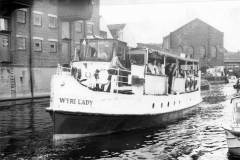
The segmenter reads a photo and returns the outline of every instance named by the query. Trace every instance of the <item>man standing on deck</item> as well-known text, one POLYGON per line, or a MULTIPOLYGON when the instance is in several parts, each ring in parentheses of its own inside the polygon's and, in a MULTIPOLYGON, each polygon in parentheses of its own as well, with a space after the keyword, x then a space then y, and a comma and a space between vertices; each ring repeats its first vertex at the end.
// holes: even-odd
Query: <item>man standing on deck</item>
POLYGON ((175 74, 176 68, 174 63, 170 63, 172 64, 168 64, 166 67, 166 72, 165 70, 167 77, 168 75, 168 92, 170 95, 172 87, 172 82, 174 74, 175 74))

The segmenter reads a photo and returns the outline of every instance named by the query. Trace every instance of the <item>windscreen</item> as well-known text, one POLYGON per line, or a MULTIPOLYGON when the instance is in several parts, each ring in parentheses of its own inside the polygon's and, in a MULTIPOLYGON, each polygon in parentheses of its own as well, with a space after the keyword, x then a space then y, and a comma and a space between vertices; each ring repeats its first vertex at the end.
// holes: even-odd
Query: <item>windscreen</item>
POLYGON ((85 52, 84 58, 85 60, 94 61, 110 61, 112 57, 113 49, 113 41, 107 40, 96 40, 92 41, 88 41, 88 42, 85 47, 86 47, 85 52))

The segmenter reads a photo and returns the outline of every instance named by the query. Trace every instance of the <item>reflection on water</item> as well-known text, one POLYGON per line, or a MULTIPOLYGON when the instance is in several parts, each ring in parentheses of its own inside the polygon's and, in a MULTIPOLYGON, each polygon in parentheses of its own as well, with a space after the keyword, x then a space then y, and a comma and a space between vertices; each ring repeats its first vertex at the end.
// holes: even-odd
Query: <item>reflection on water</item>
POLYGON ((211 91, 204 91, 202 94, 204 100, 197 108, 195 113, 187 119, 178 122, 170 125, 165 128, 158 128, 118 133, 110 135, 91 137, 66 141, 60 145, 53 145, 52 139, 52 123, 49 115, 45 112, 45 108, 49 105, 49 99, 44 99, 31 101, 5 102, 0 104, 0 159, 14 159, 18 158, 29 159, 33 158, 42 159, 125 159, 180 159, 178 160, 187 159, 211 160, 220 159, 227 160, 227 146, 224 131, 222 128, 222 123, 228 121, 229 117, 224 117, 229 111, 229 99, 234 95, 238 94, 231 85, 216 85, 211 87, 211 91))

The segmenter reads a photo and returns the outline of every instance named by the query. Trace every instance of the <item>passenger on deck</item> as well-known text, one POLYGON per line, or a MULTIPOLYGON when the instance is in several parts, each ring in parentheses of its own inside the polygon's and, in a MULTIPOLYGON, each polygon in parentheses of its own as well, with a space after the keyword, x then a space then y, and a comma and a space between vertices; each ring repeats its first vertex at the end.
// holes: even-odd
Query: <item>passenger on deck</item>
POLYGON ((166 75, 165 70, 165 65, 163 63, 161 66, 161 71, 163 75, 166 75))
POLYGON ((168 77, 168 93, 171 93, 172 85, 172 80, 175 73, 175 64, 171 63, 172 64, 168 64, 166 67, 166 74, 168 77))
POLYGON ((148 70, 149 70, 151 74, 157 74, 157 70, 156 61, 155 59, 151 64, 151 61, 148 65, 148 70))
POLYGON ((122 69, 127 70, 121 63, 119 59, 121 55, 116 55, 118 56, 113 57, 111 63, 110 64, 110 68, 118 68, 122 69))
POLYGON ((157 65, 157 74, 159 75, 163 75, 162 70, 162 66, 160 62, 158 62, 157 65))

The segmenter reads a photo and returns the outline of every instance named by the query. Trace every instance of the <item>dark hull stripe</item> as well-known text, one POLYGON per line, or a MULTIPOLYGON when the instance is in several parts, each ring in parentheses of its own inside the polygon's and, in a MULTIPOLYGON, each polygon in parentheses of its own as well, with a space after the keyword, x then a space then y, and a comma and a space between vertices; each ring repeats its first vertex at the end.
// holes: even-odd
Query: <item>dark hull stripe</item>
POLYGON ((54 124, 54 134, 85 134, 89 135, 94 134, 102 134, 115 132, 146 128, 155 127, 160 127, 165 126, 170 123, 187 117, 187 115, 193 112, 196 107, 193 106, 182 110, 166 113, 150 115, 149 114, 143 115, 111 115, 97 114, 81 113, 77 113, 58 111, 47 110, 50 114, 53 120, 54 124))

